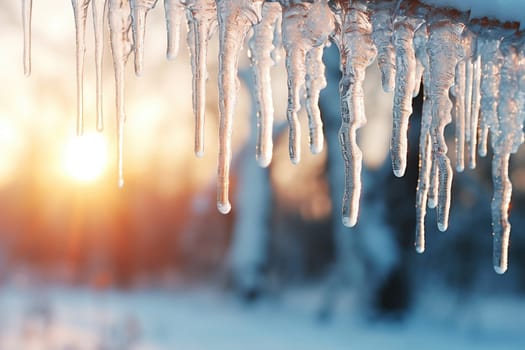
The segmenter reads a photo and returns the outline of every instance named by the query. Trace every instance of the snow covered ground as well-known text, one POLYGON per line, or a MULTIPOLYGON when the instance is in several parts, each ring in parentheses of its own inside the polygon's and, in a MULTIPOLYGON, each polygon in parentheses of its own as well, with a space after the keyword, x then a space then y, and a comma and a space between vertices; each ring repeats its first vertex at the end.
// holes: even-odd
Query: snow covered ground
POLYGON ((402 323, 364 320, 343 305, 332 319, 320 322, 316 317, 317 292, 288 292, 277 300, 266 300, 253 305, 244 305, 230 295, 212 288, 169 291, 146 290, 127 292, 98 292, 86 289, 64 288, 47 288, 27 289, 16 287, 0 288, 0 349, 127 349, 238 350, 349 349, 477 349, 525 349, 525 327, 523 323, 525 312, 525 300, 515 298, 470 300, 459 309, 445 294, 437 294, 419 305, 407 320, 402 323))

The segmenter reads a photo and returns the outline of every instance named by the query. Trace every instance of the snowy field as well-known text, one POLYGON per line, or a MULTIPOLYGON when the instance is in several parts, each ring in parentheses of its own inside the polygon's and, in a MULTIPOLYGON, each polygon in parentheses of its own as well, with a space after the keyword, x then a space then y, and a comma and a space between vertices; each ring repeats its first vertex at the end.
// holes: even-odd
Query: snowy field
POLYGON ((316 318, 317 292, 289 292, 275 300, 265 300, 252 305, 243 304, 228 294, 211 288, 169 291, 97 292, 86 289, 58 288, 44 288, 30 289, 5 287, 0 290, 0 349, 127 349, 238 350, 345 349, 477 349, 525 349, 525 327, 523 323, 525 312, 525 299, 469 299, 467 303, 453 303, 444 295, 429 296, 426 302, 421 302, 404 322, 365 320, 352 313, 348 304, 342 305, 330 320, 322 321, 316 318))

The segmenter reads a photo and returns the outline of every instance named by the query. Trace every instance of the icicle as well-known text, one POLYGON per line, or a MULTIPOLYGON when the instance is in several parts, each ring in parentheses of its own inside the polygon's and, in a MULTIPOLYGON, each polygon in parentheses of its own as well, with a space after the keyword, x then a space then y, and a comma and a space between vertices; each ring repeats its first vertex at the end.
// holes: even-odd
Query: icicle
POLYGON ((132 13, 132 20, 133 36, 135 56, 135 72, 137 76, 142 75, 144 55, 144 45, 146 25, 147 15, 149 11, 155 7, 157 0, 130 0, 130 2, 132 13))
POLYGON ((326 0, 314 0, 310 2, 289 2, 284 6, 282 19, 283 43, 286 53, 286 65, 288 77, 288 96, 287 117, 289 125, 289 151, 291 161, 296 165, 300 160, 300 137, 301 133, 299 120, 297 114, 301 107, 300 102, 306 87, 307 96, 307 110, 310 127, 310 148, 313 154, 319 153, 323 146, 322 123, 318 106, 319 91, 327 85, 324 76, 324 65, 322 61, 322 50, 330 35, 333 30, 333 18, 326 0), (326 20, 320 22, 320 17, 326 20), (313 78, 319 80, 314 82, 313 78))
POLYGON ((469 167, 473 170, 476 166, 476 160, 478 125, 480 110, 480 102, 481 96, 480 92, 481 70, 481 63, 480 56, 477 56, 472 63, 472 90, 471 105, 472 103, 471 112, 471 124, 470 128, 471 136, 469 144, 469 167))
POLYGON ((208 39, 212 34, 215 28, 217 13, 215 0, 187 0, 185 3, 188 26, 188 30, 187 41, 190 52, 193 81, 193 109, 195 117, 195 142, 194 151, 197 157, 202 157, 204 154, 204 132, 205 114, 206 92, 206 85, 207 75, 206 64, 208 44, 208 39))
POLYGON ((415 30, 422 24, 423 20, 413 16, 400 15, 396 19, 394 25, 394 30, 393 41, 396 52, 396 80, 394 94, 393 124, 391 144, 391 154, 393 171, 396 176, 400 177, 404 175, 406 167, 407 147, 407 135, 409 118, 412 113, 412 100, 416 84, 416 77, 415 75, 417 67, 413 42, 415 30))
POLYGON ((266 167, 271 163, 273 146, 272 133, 274 113, 271 84, 270 68, 274 63, 272 57, 272 53, 275 48, 273 45, 275 28, 279 17, 281 16, 281 5, 278 3, 265 2, 262 9, 262 17, 261 22, 254 27, 254 33, 249 43, 251 64, 255 85, 255 95, 257 106, 257 127, 256 158, 260 166, 266 167))
POLYGON ((32 10, 32 0, 22 0, 22 11, 23 33, 24 37, 23 60, 24 73, 27 78, 31 75, 31 32, 32 10))
POLYGON ((438 183, 437 210, 438 230, 443 231, 447 230, 450 205, 450 194, 453 174, 447 154, 447 147, 444 136, 445 126, 450 123, 452 103, 449 98, 449 91, 454 82, 454 75, 460 43, 460 35, 465 25, 450 18, 453 14, 448 12, 447 17, 441 13, 431 14, 429 26, 429 37, 427 45, 427 50, 429 57, 429 71, 430 75, 429 96, 431 107, 432 120, 430 132, 432 140, 432 150, 433 162, 437 162, 438 183))
POLYGON ((523 141, 523 114, 519 113, 520 99, 518 95, 519 84, 518 77, 520 75, 517 50, 513 45, 515 37, 511 37, 509 41, 503 41, 501 47, 503 54, 499 87, 499 99, 497 109, 497 118, 489 120, 490 125, 492 149, 494 153, 492 163, 492 173, 494 189, 494 194, 491 207, 494 241, 493 263, 495 271, 500 274, 504 273, 507 269, 508 261, 508 248, 511 225, 508 220, 508 213, 511 199, 512 187, 508 172, 510 154, 516 152, 523 141))
POLYGON ((71 0, 74 12, 75 25, 76 29, 76 64, 77 86, 77 135, 83 135, 83 79, 84 67, 85 45, 85 33, 87 13, 90 0, 71 0))
POLYGON ((165 18, 166 22, 167 36, 167 50, 166 55, 167 59, 172 60, 176 58, 178 54, 179 50, 180 32, 180 28, 182 20, 184 13, 184 7, 180 0, 164 0, 165 18))
POLYGON ((466 86, 467 79, 466 77, 467 65, 464 59, 464 50, 460 48, 458 56, 459 61, 456 66, 455 79, 454 86, 450 89, 454 97, 454 103, 453 112, 455 123, 455 148, 456 170, 461 173, 464 169, 464 157, 465 149, 466 127, 468 124, 466 120, 466 86))
POLYGON ((110 35, 111 47, 114 65, 116 88, 117 129, 118 157, 118 183, 119 187, 123 187, 124 183, 123 174, 123 144, 124 128, 126 117, 124 102, 125 92, 125 67, 129 56, 132 50, 132 43, 130 38, 131 20, 131 10, 129 0, 109 0, 109 11, 108 15, 109 19, 110 35))
MULTIPOLYGON (((473 123, 472 119, 477 117, 472 114, 472 105, 474 77, 474 66, 472 58, 475 54, 475 35, 467 28, 464 29, 461 39, 462 45, 464 52, 464 61, 458 63, 458 68, 460 64, 464 65, 465 69, 464 94, 463 108, 465 128, 464 138, 467 148, 466 155, 469 166, 472 170, 475 166, 475 159, 472 159, 472 152, 471 148, 472 144, 472 138, 477 138, 477 121, 473 123), (476 124, 476 128, 472 129, 473 124, 476 124)), ((463 155, 466 153, 463 149, 463 155)))
POLYGON ((369 19, 365 3, 360 1, 342 2, 342 20, 341 37, 337 39, 341 56, 341 62, 342 76, 340 84, 340 96, 341 102, 342 124, 339 134, 339 138, 345 167, 345 182, 343 200, 343 222, 345 226, 353 227, 357 222, 361 185, 362 153, 357 144, 356 131, 366 123, 364 104, 363 82, 365 77, 365 70, 373 61, 377 53, 371 37, 372 28, 369 19))
POLYGON ((421 119, 421 125, 419 147, 419 169, 418 182, 416 194, 416 227, 415 248, 418 253, 423 253, 425 249, 425 221, 427 202, 429 203, 429 207, 435 203, 435 192, 431 185, 435 182, 431 181, 431 174, 434 163, 432 161, 430 130, 432 120, 431 109, 431 101, 428 96, 430 83, 429 64, 428 54, 426 48, 428 37, 427 29, 426 25, 422 25, 415 33, 414 38, 414 46, 417 60, 422 69, 424 89, 424 98, 423 109, 421 119))
POLYGON ((219 116, 220 120, 219 133, 218 188, 217 208, 221 213, 226 214, 232 209, 229 200, 229 176, 231 157, 231 140, 233 116, 239 84, 237 76, 238 62, 244 39, 251 27, 261 20, 262 0, 217 0, 217 9, 219 29, 219 116))
POLYGON ((96 75, 96 101, 97 119, 96 126, 98 131, 103 131, 103 87, 102 72, 103 52, 104 42, 103 38, 104 26, 104 19, 106 0, 92 0, 93 21, 95 40, 95 53, 96 75))
POLYGON ((324 48, 328 41, 329 36, 333 33, 335 26, 333 15, 328 5, 327 0, 315 0, 310 7, 303 30, 303 38, 310 40, 310 46, 306 55, 306 109, 309 121, 309 141, 311 153, 317 154, 322 151, 324 144, 323 125, 318 104, 319 100, 320 91, 326 87, 327 83, 325 76, 325 67, 322 59, 324 48))
POLYGON ((477 40, 477 53, 481 58, 481 78, 480 87, 481 91, 479 123, 478 128, 479 137, 478 150, 479 155, 483 157, 487 155, 487 147, 489 127, 497 117, 498 91, 500 80, 500 72, 502 61, 501 53, 499 51, 499 46, 504 36, 512 33, 491 22, 476 21, 471 27, 474 31, 479 32, 477 40))
POLYGON ((309 50, 306 56, 306 66, 307 70, 306 79, 306 90, 307 94, 306 101, 306 107, 309 120, 309 126, 310 136, 309 134, 310 149, 312 154, 319 154, 323 149, 324 143, 324 139, 320 109, 318 105, 319 99, 320 91, 326 87, 327 83, 325 76, 325 67, 322 61, 324 46, 316 46, 309 50))
POLYGON ((378 65, 381 71, 382 87, 385 92, 393 92, 395 85, 395 74, 396 70, 395 51, 392 41, 393 29, 393 21, 392 21, 394 6, 394 2, 386 0, 375 4, 371 17, 371 21, 373 28, 372 37, 378 52, 377 57, 378 65))
MULTIPOLYGON (((431 167, 431 171, 429 189, 428 200, 427 204, 428 208, 433 209, 437 207, 438 203, 439 178, 439 169, 437 163, 435 162, 432 153, 431 163, 432 161, 431 167)), ((430 107, 431 102, 428 102, 430 107)))

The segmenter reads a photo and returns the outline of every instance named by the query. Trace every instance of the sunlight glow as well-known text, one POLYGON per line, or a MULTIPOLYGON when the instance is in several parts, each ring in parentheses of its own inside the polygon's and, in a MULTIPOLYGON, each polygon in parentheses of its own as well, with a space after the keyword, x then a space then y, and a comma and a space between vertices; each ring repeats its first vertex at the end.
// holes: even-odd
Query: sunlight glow
POLYGON ((62 160, 63 171, 72 179, 79 182, 92 182, 101 177, 107 167, 108 161, 108 146, 105 137, 99 133, 91 133, 81 136, 74 136, 66 143, 62 160))

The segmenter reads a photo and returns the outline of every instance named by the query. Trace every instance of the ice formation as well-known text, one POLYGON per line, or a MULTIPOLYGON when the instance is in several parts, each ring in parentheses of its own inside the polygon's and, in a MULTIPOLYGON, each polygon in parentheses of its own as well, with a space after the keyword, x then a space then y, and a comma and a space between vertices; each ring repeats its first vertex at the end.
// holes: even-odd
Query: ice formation
MULTIPOLYGON (((485 157, 490 138, 494 192, 492 211, 494 244, 493 265, 497 273, 506 272, 510 227, 508 216, 512 188, 508 174, 509 158, 523 142, 523 120, 525 116, 525 44, 519 24, 523 19, 510 11, 503 19, 517 22, 502 22, 485 16, 502 11, 496 2, 413 0, 164 0, 167 35, 167 59, 173 59, 178 55, 181 22, 185 13, 193 79, 193 108, 195 116, 195 154, 201 156, 204 151, 204 118, 207 71, 206 66, 208 40, 217 29, 219 40, 219 114, 220 118, 217 207, 225 214, 231 209, 228 194, 234 112, 238 87, 237 69, 244 42, 251 32, 249 51, 255 84, 255 95, 258 109, 256 155, 259 166, 269 166, 272 156, 273 101, 270 80, 270 70, 276 59, 276 50, 281 44, 286 54, 288 81, 287 117, 289 125, 289 152, 292 163, 300 162, 300 129, 297 112, 304 107, 308 116, 311 153, 321 152, 324 143, 321 114, 318 106, 319 94, 326 84, 322 59, 324 47, 332 42, 339 47, 341 61, 340 99, 342 123, 339 136, 345 172, 343 203, 343 223, 351 227, 357 223, 361 190, 362 153, 357 143, 357 130, 366 123, 363 86, 366 67, 376 59, 381 72, 383 90, 394 92, 393 129, 391 144, 392 169, 396 176, 404 176, 407 159, 407 131, 412 110, 412 99, 423 88, 423 106, 419 147, 420 168, 416 196, 416 251, 423 252, 425 248, 424 226, 427 208, 436 208, 438 229, 447 230, 453 172, 444 135, 445 127, 453 121, 455 126, 454 168, 458 171, 476 167, 476 152, 485 157)), ((95 35, 97 87, 97 128, 102 131, 102 25, 106 11, 110 29, 110 39, 115 79, 118 140, 118 184, 123 186, 123 139, 125 119, 124 72, 128 57, 133 54, 137 75, 143 71, 143 46, 147 13, 155 7, 157 0, 72 0, 76 29, 77 64, 78 134, 83 132, 83 96, 84 36, 89 3, 92 2, 95 35)), ((26 76, 31 72, 31 16, 32 0, 22 0, 24 43, 23 65, 26 76)))

